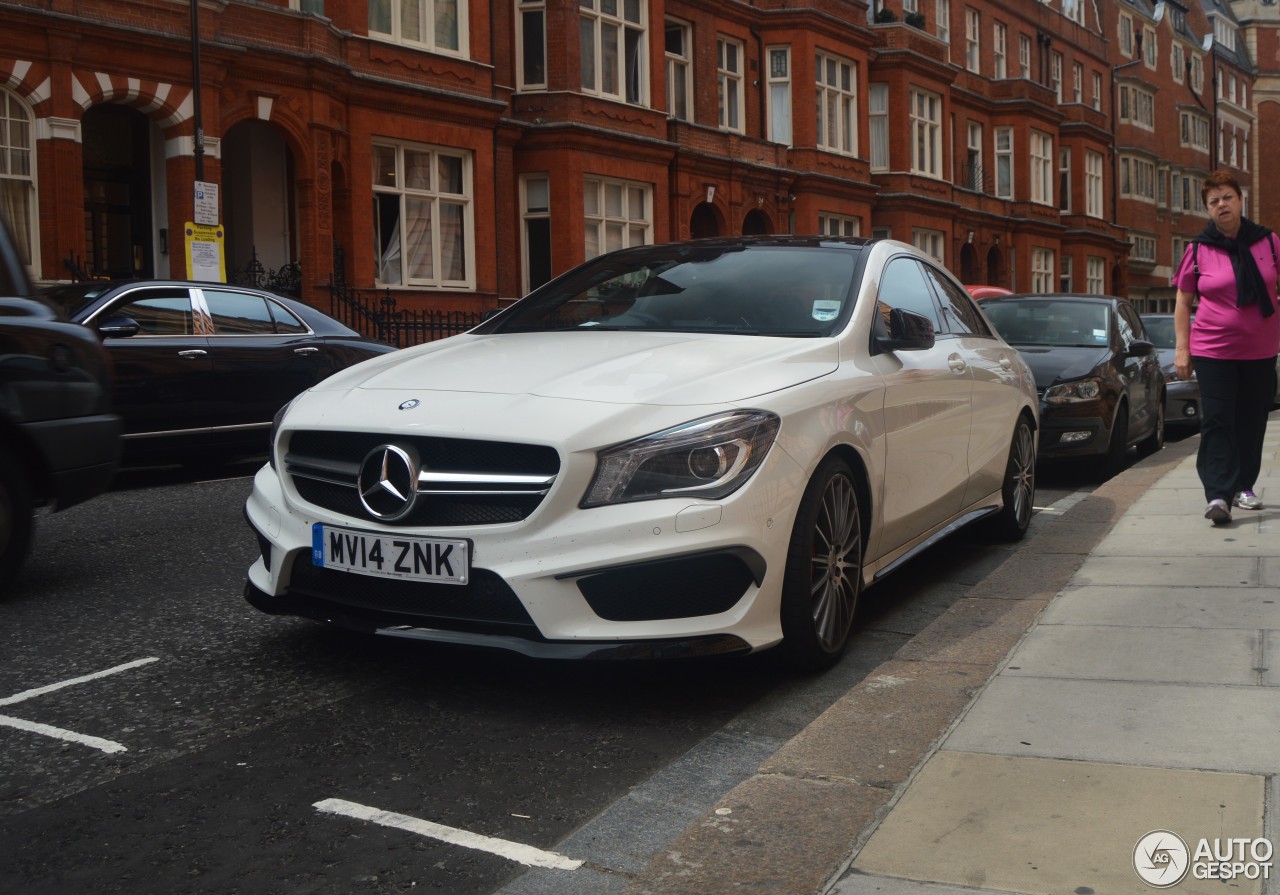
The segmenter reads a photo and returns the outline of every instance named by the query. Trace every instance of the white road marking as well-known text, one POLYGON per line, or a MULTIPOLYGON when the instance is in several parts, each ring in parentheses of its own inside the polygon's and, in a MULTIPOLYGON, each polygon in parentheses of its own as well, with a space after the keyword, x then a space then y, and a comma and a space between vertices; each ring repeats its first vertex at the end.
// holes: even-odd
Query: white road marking
POLYGON ((21 692, 12 696, 0 699, 0 706, 11 705, 25 700, 70 686, 90 681, 152 663, 159 660, 155 657, 149 657, 120 665, 101 671, 49 685, 21 692))
POLYGON ((382 810, 344 800, 331 798, 315 803, 313 807, 323 812, 343 815, 414 833, 448 843, 486 852, 530 866, 574 871, 585 862, 523 844, 486 836, 397 813, 382 810))
POLYGON ((0 715, 0 725, 14 728, 76 743, 100 750, 107 753, 115 753, 127 751, 126 747, 118 743, 100 738, 81 734, 63 729, 8 716, 0 715))

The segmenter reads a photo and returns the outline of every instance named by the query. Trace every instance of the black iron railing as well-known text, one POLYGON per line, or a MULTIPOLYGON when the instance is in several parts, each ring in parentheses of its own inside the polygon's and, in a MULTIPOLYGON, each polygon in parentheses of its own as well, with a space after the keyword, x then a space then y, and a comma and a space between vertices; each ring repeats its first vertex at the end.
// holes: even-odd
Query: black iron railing
POLYGON ((399 309, 397 300, 389 288, 380 291, 371 289, 361 290, 341 282, 332 275, 329 286, 331 299, 330 314, 348 326, 364 334, 401 348, 421 344, 465 332, 480 323, 484 316, 484 312, 435 309, 399 309))

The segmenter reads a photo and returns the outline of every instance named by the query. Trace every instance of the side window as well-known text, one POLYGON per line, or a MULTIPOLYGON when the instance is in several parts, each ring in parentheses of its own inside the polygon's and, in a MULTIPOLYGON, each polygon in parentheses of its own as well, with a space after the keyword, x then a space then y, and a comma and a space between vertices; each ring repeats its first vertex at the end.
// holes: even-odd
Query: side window
POLYGON ((901 308, 925 316, 932 322, 936 334, 946 333, 933 294, 920 263, 912 258, 900 257, 891 260, 886 266, 882 275, 878 297, 878 309, 880 314, 877 326, 883 328, 883 333, 887 334, 887 320, 890 309, 901 308))
POLYGON ((1129 304, 1120 304, 1117 322, 1122 346, 1126 352, 1129 348, 1131 343, 1137 339, 1145 337, 1140 318, 1134 309, 1129 304))
POLYGON ((226 292, 204 289, 204 297, 210 311, 214 335, 249 335, 274 334, 275 328, 266 300, 262 296, 246 293, 226 292))
POLYGON ((141 294, 131 292, 129 301, 98 317, 98 323, 112 317, 126 317, 135 320, 141 328, 139 335, 164 336, 175 336, 192 335, 194 331, 192 307, 189 295, 185 290, 167 290, 162 292, 154 291, 141 294))
POLYGON ((969 295, 936 268, 926 267, 927 273, 937 289, 943 312, 949 331, 958 334, 967 334, 990 337, 992 333, 969 295))
POLYGON ((305 334, 310 332, 309 327, 288 309, 276 302, 268 300, 268 305, 275 327, 275 332, 282 334, 305 334))

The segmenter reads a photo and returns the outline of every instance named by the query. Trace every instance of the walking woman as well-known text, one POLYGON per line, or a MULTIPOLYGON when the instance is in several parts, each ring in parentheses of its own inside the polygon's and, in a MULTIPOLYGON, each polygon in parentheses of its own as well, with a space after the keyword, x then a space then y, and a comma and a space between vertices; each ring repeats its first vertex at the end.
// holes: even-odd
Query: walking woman
POLYGON ((1178 377, 1187 379, 1195 372, 1201 391, 1202 421, 1197 467, 1208 505, 1203 515, 1217 526, 1231 521, 1231 506, 1253 511, 1264 506, 1254 491, 1259 473, 1268 416, 1276 391, 1276 356, 1280 348, 1280 320, 1276 299, 1280 239, 1270 230, 1243 217, 1241 186, 1231 173, 1219 169, 1204 181, 1201 193, 1211 221, 1190 244, 1172 281, 1176 289, 1175 328, 1175 364, 1178 377))

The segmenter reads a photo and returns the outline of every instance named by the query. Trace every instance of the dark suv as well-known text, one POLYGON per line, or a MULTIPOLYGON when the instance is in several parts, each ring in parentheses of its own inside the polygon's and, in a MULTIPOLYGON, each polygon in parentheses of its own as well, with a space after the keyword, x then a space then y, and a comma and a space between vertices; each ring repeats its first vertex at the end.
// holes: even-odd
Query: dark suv
POLYGON ((121 449, 119 417, 110 412, 109 362, 95 332, 59 318, 54 309, 33 298, 26 273, 4 221, 0 218, 0 596, 7 591, 27 551, 30 542, 35 511, 42 507, 59 511, 104 491, 117 466, 121 449))

